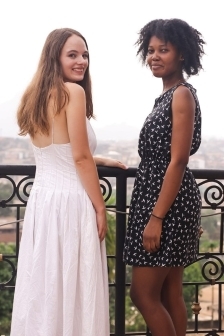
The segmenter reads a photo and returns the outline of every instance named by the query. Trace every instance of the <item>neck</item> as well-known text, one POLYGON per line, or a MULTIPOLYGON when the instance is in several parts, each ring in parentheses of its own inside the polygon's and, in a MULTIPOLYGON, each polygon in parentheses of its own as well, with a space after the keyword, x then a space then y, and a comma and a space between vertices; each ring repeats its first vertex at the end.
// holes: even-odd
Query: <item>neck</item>
POLYGON ((176 79, 172 81, 167 82, 169 83, 163 82, 163 91, 162 93, 166 92, 166 91, 180 83, 185 82, 185 80, 182 76, 182 78, 176 79))

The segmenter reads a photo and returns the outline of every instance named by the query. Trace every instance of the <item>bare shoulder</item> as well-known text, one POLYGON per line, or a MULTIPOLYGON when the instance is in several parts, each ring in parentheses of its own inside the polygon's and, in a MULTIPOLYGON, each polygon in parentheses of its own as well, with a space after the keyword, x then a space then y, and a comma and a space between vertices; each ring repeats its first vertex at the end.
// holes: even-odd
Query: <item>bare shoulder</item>
POLYGON ((181 86, 178 86, 176 90, 175 90, 173 94, 173 98, 177 101, 181 100, 192 102, 194 101, 194 98, 189 88, 183 85, 179 85, 181 86))
POLYGON ((81 97, 85 96, 85 92, 83 88, 78 84, 77 83, 65 82, 65 86, 67 89, 70 96, 70 98, 74 97, 78 98, 76 97, 81 97))
POLYGON ((195 101, 193 95, 188 87, 184 86, 185 85, 181 85, 174 91, 173 95, 172 106, 173 115, 175 114, 186 113, 188 116, 191 110, 192 114, 192 116, 195 112, 195 105, 196 107, 195 101))

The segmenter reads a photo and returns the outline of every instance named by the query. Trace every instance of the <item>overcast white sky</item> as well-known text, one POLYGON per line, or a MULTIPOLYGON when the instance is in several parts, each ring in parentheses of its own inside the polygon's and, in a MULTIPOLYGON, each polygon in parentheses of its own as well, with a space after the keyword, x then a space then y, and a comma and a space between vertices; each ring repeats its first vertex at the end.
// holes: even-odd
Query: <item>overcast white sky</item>
POLYGON ((179 18, 185 20, 201 32, 207 43, 205 50, 207 55, 203 59, 204 71, 189 80, 197 90, 203 116, 203 127, 202 132, 204 136, 224 137, 223 106, 223 77, 224 73, 223 60, 224 51, 223 34, 223 19, 222 0, 206 1, 202 0, 190 0, 186 1, 166 0, 155 1, 147 0, 78 0, 16 0, 6 1, 0 0, 0 39, 1 43, 0 62, 0 123, 1 135, 8 136, 17 136, 17 130, 15 116, 16 106, 20 96, 34 74, 44 42, 49 32, 55 28, 70 27, 80 31, 86 37, 90 52, 90 69, 92 77, 95 113, 97 117, 94 127, 98 128, 107 125, 125 123, 140 129, 145 118, 150 111, 156 97, 161 93, 162 83, 160 79, 154 79, 149 70, 143 67, 136 56, 136 49, 134 45, 139 29, 149 21, 158 18, 179 18))

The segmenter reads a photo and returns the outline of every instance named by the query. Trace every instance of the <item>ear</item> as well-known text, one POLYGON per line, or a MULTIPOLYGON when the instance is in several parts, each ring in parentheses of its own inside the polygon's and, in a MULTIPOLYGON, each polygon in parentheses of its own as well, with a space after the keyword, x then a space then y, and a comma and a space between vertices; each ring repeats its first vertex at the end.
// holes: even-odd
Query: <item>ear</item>
POLYGON ((184 61, 184 58, 181 54, 180 56, 180 60, 183 61, 184 61))

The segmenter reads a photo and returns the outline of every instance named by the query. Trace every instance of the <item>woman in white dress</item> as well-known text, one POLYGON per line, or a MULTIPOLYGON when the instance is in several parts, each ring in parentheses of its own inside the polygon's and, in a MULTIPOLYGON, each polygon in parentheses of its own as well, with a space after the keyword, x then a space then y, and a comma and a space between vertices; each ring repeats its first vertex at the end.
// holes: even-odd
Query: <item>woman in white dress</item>
POLYGON ((122 163, 111 159, 97 159, 92 156, 96 145, 96 138, 89 122, 93 114, 93 109, 89 68, 89 53, 86 41, 80 33, 72 29, 64 28, 52 31, 48 36, 44 45, 38 67, 32 81, 24 93, 17 114, 20 135, 30 134, 36 162, 36 174, 26 210, 20 247, 16 285, 14 299, 11 329, 11 336, 109 336, 108 283, 105 244, 104 240, 107 229, 105 206, 101 192, 96 168, 96 164, 126 168, 122 163))

